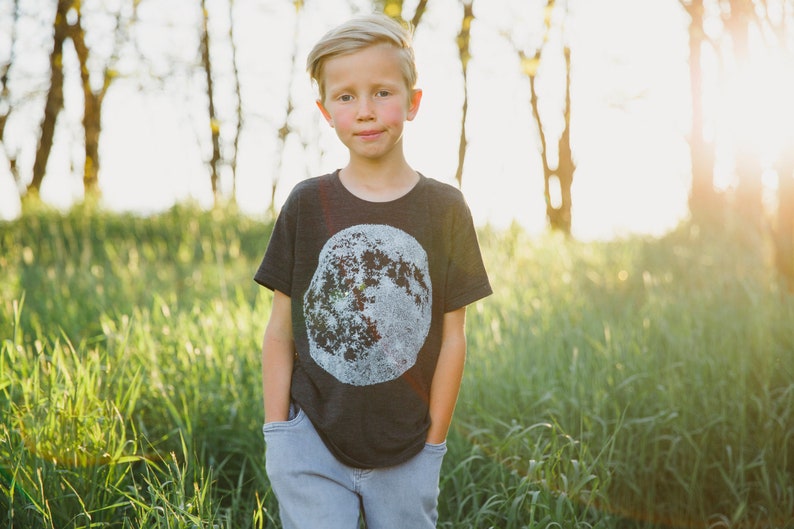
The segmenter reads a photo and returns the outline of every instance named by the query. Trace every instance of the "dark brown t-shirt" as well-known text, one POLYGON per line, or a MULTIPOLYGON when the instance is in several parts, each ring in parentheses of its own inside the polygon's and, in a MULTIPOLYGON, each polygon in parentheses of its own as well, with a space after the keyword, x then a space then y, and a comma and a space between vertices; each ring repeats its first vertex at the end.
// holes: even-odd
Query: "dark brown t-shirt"
POLYGON ((429 391, 438 358, 444 314, 467 305, 492 293, 484 266, 470 212, 459 189, 423 176, 409 193, 391 202, 369 202, 354 196, 342 185, 336 172, 300 182, 291 192, 277 220, 265 256, 253 279, 267 288, 280 291, 291 297, 293 330, 297 355, 291 385, 291 399, 303 409, 331 451, 342 463, 359 468, 387 467, 406 461, 422 449, 430 422, 428 411, 429 391))

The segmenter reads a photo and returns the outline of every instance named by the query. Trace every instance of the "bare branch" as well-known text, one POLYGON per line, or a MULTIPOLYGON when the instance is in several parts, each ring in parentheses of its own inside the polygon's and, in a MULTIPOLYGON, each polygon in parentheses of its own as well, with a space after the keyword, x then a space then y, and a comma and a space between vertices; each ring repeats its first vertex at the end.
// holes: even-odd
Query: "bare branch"
POLYGON ((413 17, 412 18, 411 23, 412 27, 417 28, 425 12, 429 0, 420 0, 417 6, 413 17))
POLYGON ((242 100, 238 61, 238 49, 236 39, 234 16, 234 0, 229 0, 228 7, 229 13, 229 27, 228 36, 232 54, 231 61, 233 77, 233 86, 235 101, 236 125, 233 142, 231 159, 229 163, 232 175, 232 189, 231 198, 232 202, 236 202, 237 180, 237 165, 239 149, 239 142, 243 125, 243 115, 242 100))
POLYGON ((11 24, 9 57, 8 62, 0 67, 0 142, 3 146, 5 155, 8 161, 10 171, 13 177, 15 182, 19 181, 18 169, 16 163, 16 154, 10 152, 4 141, 6 125, 13 109, 10 99, 10 91, 8 86, 10 70, 16 60, 16 54, 18 23, 20 15, 19 4, 19 0, 14 0, 13 17, 11 24))
POLYGON ((295 7, 296 7, 295 20, 293 28, 293 46, 290 59, 290 74, 288 78, 287 89, 286 113, 282 124, 278 131, 278 156, 275 168, 271 182, 271 194, 269 207, 269 213, 275 216, 276 206, 275 199, 284 160, 284 147, 288 137, 293 131, 290 123, 295 106, 294 103, 291 88, 291 83, 296 73, 299 69, 299 60, 297 47, 299 27, 299 19, 302 7, 302 3, 296 2, 295 7))
POLYGON ((204 71, 206 84, 206 90, 208 98, 208 109, 209 121, 212 149, 212 153, 210 161, 211 181, 211 187, 215 204, 218 204, 220 191, 219 188, 219 173, 218 169, 220 162, 220 123, 216 114, 215 103, 214 85, 210 49, 209 22, 209 16, 206 4, 206 0, 201 0, 200 6, 202 13, 201 46, 201 63, 204 71))
POLYGON ((463 97, 458 159, 458 164, 455 177, 459 187, 462 185, 462 177, 467 149, 467 144, 466 125, 468 110, 468 64, 471 56, 470 51, 470 42, 471 38, 470 33, 471 25, 474 18, 473 9, 474 0, 463 0, 463 12, 460 29, 457 38, 457 42, 459 53, 459 60, 461 65, 463 92, 463 97))

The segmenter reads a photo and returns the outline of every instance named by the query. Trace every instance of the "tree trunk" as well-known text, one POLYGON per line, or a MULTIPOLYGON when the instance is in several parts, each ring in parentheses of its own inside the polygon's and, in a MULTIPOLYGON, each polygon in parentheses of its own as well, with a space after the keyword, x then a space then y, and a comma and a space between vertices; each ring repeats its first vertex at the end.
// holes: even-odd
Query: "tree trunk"
POLYGON ((540 155, 544 178, 544 194, 547 204, 547 219, 548 217, 548 204, 550 201, 550 178, 553 173, 548 161, 546 136, 539 110, 539 102, 535 83, 537 71, 539 67, 541 48, 538 48, 532 57, 526 55, 523 51, 519 51, 523 70, 527 77, 529 82, 530 92, 530 105, 537 128, 540 144, 540 155))
POLYGON ((84 148, 85 156, 83 172, 84 199, 91 199, 98 198, 100 194, 99 181, 100 160, 99 155, 99 144, 102 127, 101 120, 101 114, 104 97, 110 85, 112 78, 107 68, 105 69, 103 85, 97 93, 91 88, 88 64, 90 52, 85 42, 85 34, 82 24, 82 15, 78 12, 76 23, 70 27, 70 36, 74 45, 80 66, 80 74, 84 100, 84 109, 82 122, 84 130, 84 148))
POLYGON ((233 150, 229 164, 231 172, 232 185, 231 200, 232 204, 236 204, 237 184, 237 169, 239 149, 239 142, 243 126, 243 114, 240 78, 238 64, 238 50, 236 40, 234 17, 234 0, 229 0, 228 6, 229 10, 229 29, 228 36, 232 54, 231 58, 235 101, 236 121, 235 133, 233 140, 233 150))
POLYGON ((212 66, 210 52, 210 40, 208 26, 208 12, 206 6, 206 0, 201 0, 202 18, 201 51, 201 60, 205 75, 208 100, 208 110, 210 127, 212 150, 212 155, 210 160, 211 182, 211 186, 214 202, 216 206, 219 204, 220 195, 219 186, 219 167, 221 159, 220 150, 220 122, 216 114, 214 95, 214 88, 212 66))
MULTIPOLYGON (((735 206, 737 211, 747 225, 760 228, 762 221, 762 183, 761 179, 762 167, 759 152, 751 138, 755 131, 748 131, 747 137, 741 137, 736 147, 735 160, 738 182, 736 190, 735 206)), ((754 6, 750 0, 730 0, 730 14, 726 19, 726 25, 732 37, 734 54, 739 76, 748 76, 748 66, 750 62, 749 37, 749 25, 752 19, 754 6)), ((757 94, 747 94, 746 97, 751 98, 757 97, 757 94)), ((746 102, 752 105, 752 100, 746 102)))
POLYGON ((91 92, 91 96, 86 98, 83 121, 85 142, 85 153, 84 172, 83 179, 85 198, 98 197, 100 193, 98 176, 100 168, 99 145, 99 140, 101 132, 101 115, 102 105, 98 98, 91 92))
POLYGON ((572 221, 572 186, 575 167, 570 140, 570 113, 571 109, 570 86, 570 49, 566 47, 564 51, 566 68, 564 120, 564 129, 558 143, 558 165, 554 174, 545 174, 546 186, 545 184, 546 194, 547 216, 552 229, 558 230, 570 236, 572 221), (561 200, 559 206, 555 206, 551 201, 549 180, 555 177, 560 189, 561 200))
MULTIPOLYGON (((789 293, 794 295, 794 134, 791 130, 791 124, 785 120, 792 115, 781 109, 778 125, 783 138, 782 145, 775 166, 778 177, 778 196, 776 229, 774 235, 776 263, 780 275, 789 293)), ((784 61, 781 67, 791 72, 794 67, 794 51, 786 47, 788 33, 794 30, 791 20, 784 17, 774 20, 767 17, 777 39, 776 44, 783 52, 784 61)), ((787 86, 790 90, 791 82, 787 86)))
MULTIPOLYGON (((570 141, 571 104, 570 89, 570 50, 567 46, 563 49, 565 65, 564 129, 558 140, 558 162, 556 167, 552 168, 549 162, 548 143, 539 109, 539 102, 535 82, 540 63, 542 50, 542 45, 533 56, 526 55, 523 51, 519 51, 522 67, 529 80, 530 88, 530 101, 533 117, 536 123, 540 141, 540 152, 543 170, 544 184, 544 196, 546 204, 546 215, 550 228, 570 236, 572 223, 572 185, 575 168, 570 141), (560 203, 556 205, 552 199, 552 187, 559 189, 560 203)), ((546 8, 546 43, 551 27, 551 12, 554 8, 554 0, 548 0, 546 8)))
POLYGON ((695 221, 707 221, 715 217, 721 209, 713 182, 714 172, 714 145, 705 139, 704 132, 703 91, 703 75, 701 63, 701 50, 704 40, 703 18, 704 14, 703 0, 694 0, 685 7, 691 18, 689 29, 689 63, 692 117, 689 141, 692 179, 689 203, 690 212, 695 221))
POLYGON ((3 146, 8 163, 10 172, 15 182, 18 183, 17 154, 10 152, 4 141, 6 128, 7 123, 13 109, 10 99, 9 80, 9 73, 12 66, 16 62, 17 29, 20 17, 19 0, 14 0, 13 6, 13 18, 11 24, 10 49, 8 62, 0 67, 0 101, 7 101, 6 107, 0 109, 0 142, 3 146))
POLYGON ((467 149, 467 140, 466 125, 468 109, 468 65, 470 58, 470 32, 471 24, 474 18, 473 9, 473 0, 463 1, 463 16, 459 33, 457 39, 462 75, 463 98, 459 144, 458 163, 455 177, 459 188, 462 186, 462 179, 467 149))
POLYGON ((268 207, 268 214, 275 219, 276 211, 276 204, 275 199, 284 162, 285 150, 284 148, 288 137, 293 132, 290 124, 291 118, 295 108, 291 88, 291 80, 298 70, 299 61, 297 45, 299 30, 299 19, 304 3, 296 1, 294 4, 296 10, 292 34, 292 53, 290 59, 290 76, 287 88, 286 114, 282 125, 278 130, 277 161, 271 181, 271 190, 270 203, 268 207))
POLYGON ((53 26, 53 46, 50 56, 50 85, 45 103, 44 114, 40 127, 41 132, 34 162, 32 179, 27 188, 27 194, 38 197, 45 174, 53 142, 57 119, 64 105, 63 85, 64 81, 63 66, 63 45, 68 33, 67 14, 72 7, 74 0, 58 0, 53 26))
POLYGON ((789 292, 794 294, 794 141, 791 141, 788 149, 784 149, 777 167, 778 177, 778 199, 777 226, 775 236, 776 258, 778 270, 786 285, 789 292))

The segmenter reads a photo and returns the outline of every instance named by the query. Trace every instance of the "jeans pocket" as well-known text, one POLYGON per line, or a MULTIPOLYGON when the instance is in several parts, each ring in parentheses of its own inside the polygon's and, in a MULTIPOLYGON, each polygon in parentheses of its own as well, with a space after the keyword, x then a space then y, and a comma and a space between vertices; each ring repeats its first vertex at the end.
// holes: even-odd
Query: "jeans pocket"
POLYGON ((444 454, 447 450, 447 444, 446 440, 440 443, 425 443, 424 450, 430 452, 434 452, 444 454))
POLYGON ((281 431, 286 431, 295 427, 301 423, 306 417, 302 409, 295 404, 290 404, 289 415, 287 421, 275 421, 264 424, 262 428, 263 435, 266 441, 270 435, 274 434, 281 431))

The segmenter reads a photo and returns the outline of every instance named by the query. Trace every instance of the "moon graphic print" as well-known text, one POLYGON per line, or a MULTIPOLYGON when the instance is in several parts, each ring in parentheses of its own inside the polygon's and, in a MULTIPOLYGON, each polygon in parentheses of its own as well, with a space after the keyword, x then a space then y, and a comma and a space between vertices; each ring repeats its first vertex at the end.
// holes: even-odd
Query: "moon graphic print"
POLYGON ((417 240, 402 230, 386 225, 357 225, 338 232, 327 241, 319 256, 318 266, 304 297, 303 309, 307 328, 310 355, 322 368, 341 382, 357 386, 367 386, 394 380, 414 365, 430 329, 432 293, 427 254, 417 240))

